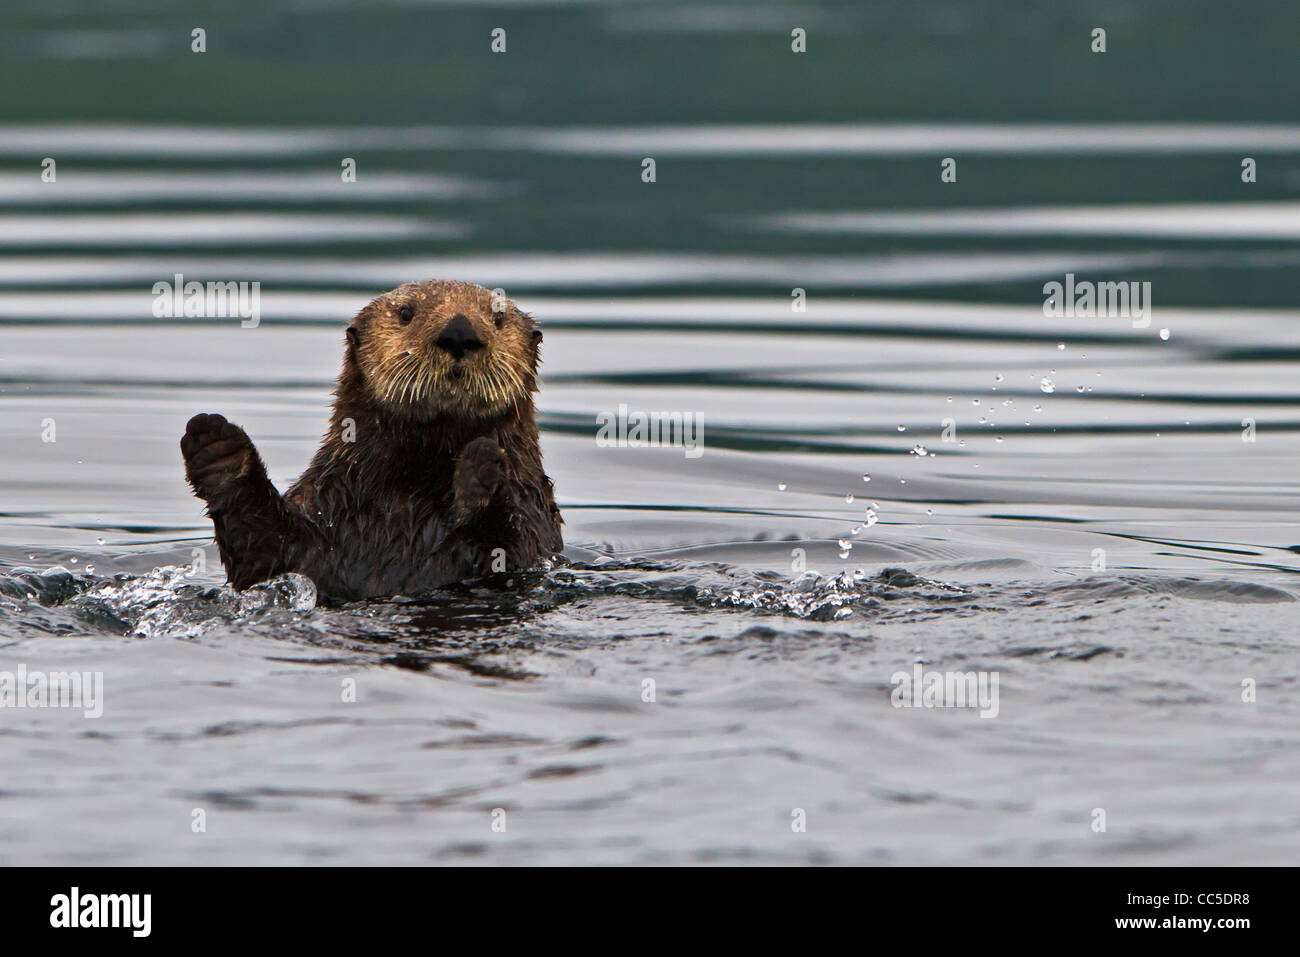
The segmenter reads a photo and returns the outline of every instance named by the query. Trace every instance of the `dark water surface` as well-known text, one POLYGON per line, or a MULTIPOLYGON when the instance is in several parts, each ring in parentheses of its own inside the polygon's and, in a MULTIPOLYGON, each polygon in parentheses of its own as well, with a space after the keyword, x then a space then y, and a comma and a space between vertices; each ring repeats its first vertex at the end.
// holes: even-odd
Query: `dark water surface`
POLYGON ((0 863, 1294 863, 1300 845, 1300 512, 1300 294, 1300 9, 1285 3, 906 3, 323 3, 274 0, 194 14, 164 2, 11 4, 1 14, 0 191, 0 669, 102 671, 105 712, 0 709, 0 863), (177 443, 190 414, 218 410, 249 430, 282 490, 306 464, 323 431, 346 320, 376 294, 406 280, 440 277, 502 287, 547 330, 539 417, 570 546, 554 568, 519 578, 512 594, 477 587, 337 609, 316 608, 310 584, 290 578, 239 596, 225 589, 209 526, 184 484, 177 443), (153 283, 185 278, 261 282, 261 321, 153 318, 153 283), (1000 713, 891 707, 892 674, 923 668, 1000 675, 1000 713), (1043 284, 1066 277, 1152 284, 1149 326, 1123 318, 1045 317, 1043 284), (622 407, 702 416, 704 452, 598 446, 596 416, 622 407), (1108 53, 1089 53, 1089 30, 1108 26, 1108 53), (208 29, 208 53, 188 53, 192 27, 208 29), (794 26, 809 30, 808 54, 789 52, 794 26), (492 28, 507 29, 508 53, 489 53, 492 28), (957 158, 957 183, 940 182, 940 159, 957 158), (342 158, 357 159, 357 183, 339 181, 342 158), (1258 182, 1241 182, 1242 157, 1257 161, 1258 182), (40 181, 42 158, 57 160, 57 182, 40 181), (657 182, 641 182, 642 158, 656 158, 657 182))

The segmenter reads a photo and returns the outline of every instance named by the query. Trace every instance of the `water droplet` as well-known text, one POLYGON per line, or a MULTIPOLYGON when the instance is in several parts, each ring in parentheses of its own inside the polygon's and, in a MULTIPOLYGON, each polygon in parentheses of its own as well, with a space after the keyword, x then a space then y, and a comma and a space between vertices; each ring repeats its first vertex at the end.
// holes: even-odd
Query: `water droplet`
POLYGON ((935 513, 934 512, 932 508, 927 508, 926 510, 926 514, 931 516, 935 513))
POLYGON ((977 423, 982 425, 987 423, 987 418, 983 416, 980 416, 977 423))
POLYGON ((786 483, 781 482, 783 483, 779 483, 777 487, 779 491, 785 491, 787 487, 786 483))
POLYGON ((1171 334, 1169 328, 1163 328, 1159 330, 1159 337, 1163 340, 1168 340, 1171 334))
POLYGON ((897 426, 897 431, 901 433, 906 431, 906 426, 902 424, 901 424, 897 426))
POLYGON ((96 543, 100 545, 102 545, 105 543, 105 539, 102 537, 97 537, 96 539, 96 543))
POLYGON ((871 477, 869 473, 863 473, 862 478, 864 483, 868 483, 871 481, 871 477))
POLYGON ((854 500, 854 494, 850 493, 846 495, 846 503, 851 504, 854 500))
POLYGON ((1044 393, 1050 394, 1055 392, 1055 386, 1051 379, 1046 377, 1043 377, 1040 382, 1040 390, 1044 393))
POLYGON ((85 568, 86 573, 94 573, 96 567, 92 564, 88 564, 85 568))
POLYGON ((1004 441, 1004 437, 1000 436, 997 436, 995 440, 997 443, 1001 443, 1004 441))
POLYGON ((923 446, 918 444, 911 449, 911 454, 917 455, 919 457, 924 457, 929 454, 928 450, 923 446))
POLYGON ((1075 391, 1078 393, 1082 393, 1085 391, 1085 387, 1082 385, 1078 385, 1080 386, 1076 386, 1075 391))
POLYGON ((864 524, 869 528, 878 522, 878 516, 874 510, 868 510, 865 517, 864 524))
POLYGON ((1066 347, 1065 343, 1063 342, 1062 342, 1057 344, 1057 349, 1063 351, 1066 347))
POLYGON ((1001 374, 995 374, 995 382, 1001 382, 1004 380, 1004 376, 1001 374))
POLYGON ((1042 410, 1042 406, 1040 405, 1035 405, 1033 409, 1034 412, 1041 412, 1042 410))

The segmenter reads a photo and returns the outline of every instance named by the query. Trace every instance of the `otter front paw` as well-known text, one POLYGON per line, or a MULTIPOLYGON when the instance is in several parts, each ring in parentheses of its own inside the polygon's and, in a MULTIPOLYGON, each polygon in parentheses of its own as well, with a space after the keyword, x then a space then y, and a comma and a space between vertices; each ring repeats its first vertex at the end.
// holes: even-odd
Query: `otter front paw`
POLYGON ((504 451, 494 439, 485 436, 474 440, 465 446, 457 460, 453 482, 456 506, 463 515, 486 508, 506 481, 506 459, 504 451))
POLYGON ((258 459, 251 441, 243 429, 218 414, 199 414, 190 419, 180 445, 185 464, 187 479, 198 496, 209 501, 253 473, 258 459))

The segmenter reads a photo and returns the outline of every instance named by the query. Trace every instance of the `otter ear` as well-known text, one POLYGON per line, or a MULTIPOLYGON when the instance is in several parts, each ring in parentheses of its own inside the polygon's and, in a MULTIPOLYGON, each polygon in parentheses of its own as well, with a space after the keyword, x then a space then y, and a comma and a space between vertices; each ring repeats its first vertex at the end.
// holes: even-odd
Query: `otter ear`
POLYGON ((377 300, 363 307, 349 324, 345 333, 348 345, 349 354, 354 355, 360 344, 361 328, 371 320, 377 300))

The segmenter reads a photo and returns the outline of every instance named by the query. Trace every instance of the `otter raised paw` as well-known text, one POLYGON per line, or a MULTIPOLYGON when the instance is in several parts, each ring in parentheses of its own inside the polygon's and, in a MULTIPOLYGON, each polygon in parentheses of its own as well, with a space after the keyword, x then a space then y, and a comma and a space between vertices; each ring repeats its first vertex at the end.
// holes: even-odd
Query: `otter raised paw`
POLYGON ((476 439, 466 445, 458 457, 453 480, 455 504, 458 515, 465 520, 489 506, 505 484, 507 463, 505 452, 494 439, 485 436, 476 439))
POLYGON ((232 484, 252 474, 261 464, 251 441, 243 429, 218 414, 202 413, 190 418, 180 444, 187 479, 197 495, 206 500, 230 488, 232 484))

